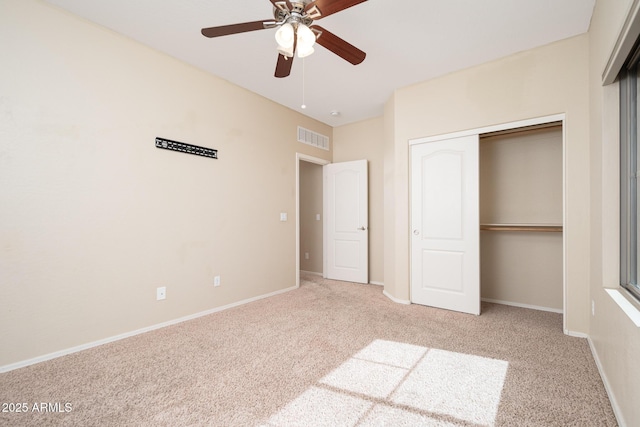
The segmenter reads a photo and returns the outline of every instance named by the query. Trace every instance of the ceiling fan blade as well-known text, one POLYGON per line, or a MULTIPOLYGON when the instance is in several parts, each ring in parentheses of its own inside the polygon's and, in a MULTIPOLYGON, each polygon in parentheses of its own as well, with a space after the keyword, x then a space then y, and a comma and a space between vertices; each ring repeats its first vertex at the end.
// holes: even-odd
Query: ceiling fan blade
POLYGON ((366 53, 318 25, 314 25, 310 28, 321 32, 316 41, 319 44, 347 61, 354 65, 360 64, 366 57, 366 53))
POLYGON ((214 27, 204 28, 201 31, 202 35, 210 38, 258 30, 269 28, 273 20, 269 19, 270 20, 257 21, 235 24, 214 27))
POLYGON ((364 2, 368 0, 317 0, 307 5, 307 9, 314 6, 319 10, 321 15, 320 18, 314 18, 317 19, 323 18, 351 7, 364 2))
POLYGON ((278 54, 278 58, 275 73, 275 77, 280 78, 286 77, 290 75, 291 70, 293 61, 293 56, 288 58, 281 54, 278 54))
POLYGON ((292 5, 289 0, 270 0, 274 7, 278 8, 277 2, 278 3, 285 3, 289 11, 290 11, 293 9, 292 5))

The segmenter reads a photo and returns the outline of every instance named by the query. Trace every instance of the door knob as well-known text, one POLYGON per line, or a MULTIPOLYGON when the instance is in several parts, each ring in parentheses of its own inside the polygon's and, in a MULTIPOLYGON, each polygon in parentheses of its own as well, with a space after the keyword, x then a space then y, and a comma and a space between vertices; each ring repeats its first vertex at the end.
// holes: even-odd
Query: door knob
POLYGON ((366 227, 362 226, 357 229, 363 231, 366 230, 366 227))
POLYGON ((414 229, 413 232, 414 235, 418 236, 420 233, 421 232, 417 229, 414 229))

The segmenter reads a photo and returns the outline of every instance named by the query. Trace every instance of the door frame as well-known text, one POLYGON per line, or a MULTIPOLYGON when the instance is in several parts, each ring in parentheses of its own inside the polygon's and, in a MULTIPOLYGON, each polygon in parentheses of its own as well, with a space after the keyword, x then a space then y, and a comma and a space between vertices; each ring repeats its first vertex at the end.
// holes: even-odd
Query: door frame
MULTIPOLYGON (((520 128, 557 122, 562 122, 562 205, 563 230, 562 237, 563 253, 562 257, 563 271, 562 277, 563 291, 563 330, 565 334, 569 334, 567 327, 567 313, 568 309, 567 302, 567 236, 568 236, 566 200, 567 193, 566 188, 567 179, 566 148, 566 115, 563 113, 553 115, 545 116, 472 129, 451 133, 413 139, 409 140, 409 146, 452 138, 473 135, 480 135, 493 132, 513 130, 520 128)), ((411 273, 411 259, 409 259, 409 270, 411 273)), ((410 299, 411 301, 411 287, 409 287, 410 299)), ((409 236, 411 231, 409 228, 407 232, 409 236)), ((408 184, 411 186, 411 179, 408 184)))
MULTIPOLYGON (((331 161, 307 155, 300 153, 296 153, 295 174, 295 186, 296 184, 295 193, 295 209, 296 231, 295 244, 296 248, 295 253, 295 266, 296 264, 295 273, 295 286, 297 289, 300 285, 300 162, 302 161, 315 164, 322 166, 332 163, 331 161)), ((324 261, 323 264, 323 278, 325 274, 324 269, 324 261)), ((323 215, 323 224, 324 222, 324 213, 323 215)), ((323 239, 323 246, 324 244, 324 237, 323 239)))

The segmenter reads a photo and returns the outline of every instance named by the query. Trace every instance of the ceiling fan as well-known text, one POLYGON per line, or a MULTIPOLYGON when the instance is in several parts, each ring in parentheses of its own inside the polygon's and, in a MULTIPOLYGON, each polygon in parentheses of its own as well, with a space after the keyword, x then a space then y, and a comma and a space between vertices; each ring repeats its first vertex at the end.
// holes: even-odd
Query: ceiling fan
POLYGON ((280 78, 289 76, 291 69, 294 55, 297 51, 299 57, 304 57, 313 53, 313 43, 317 43, 354 65, 361 63, 366 58, 366 53, 318 25, 313 25, 314 21, 367 1, 367 0, 269 0, 274 6, 274 19, 227 25, 207 28, 202 28, 201 33, 205 36, 211 38, 264 29, 278 28, 275 36, 278 43, 278 57, 274 76, 280 78))

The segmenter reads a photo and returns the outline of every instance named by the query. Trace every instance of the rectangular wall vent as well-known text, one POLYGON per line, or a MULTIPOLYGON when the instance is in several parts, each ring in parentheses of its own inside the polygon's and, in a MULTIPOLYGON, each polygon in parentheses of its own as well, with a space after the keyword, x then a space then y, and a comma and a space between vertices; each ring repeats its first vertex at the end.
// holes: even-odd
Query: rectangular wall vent
POLYGON ((323 135, 304 128, 299 126, 298 127, 298 136, 297 140, 302 143, 323 149, 329 151, 329 137, 323 135))

